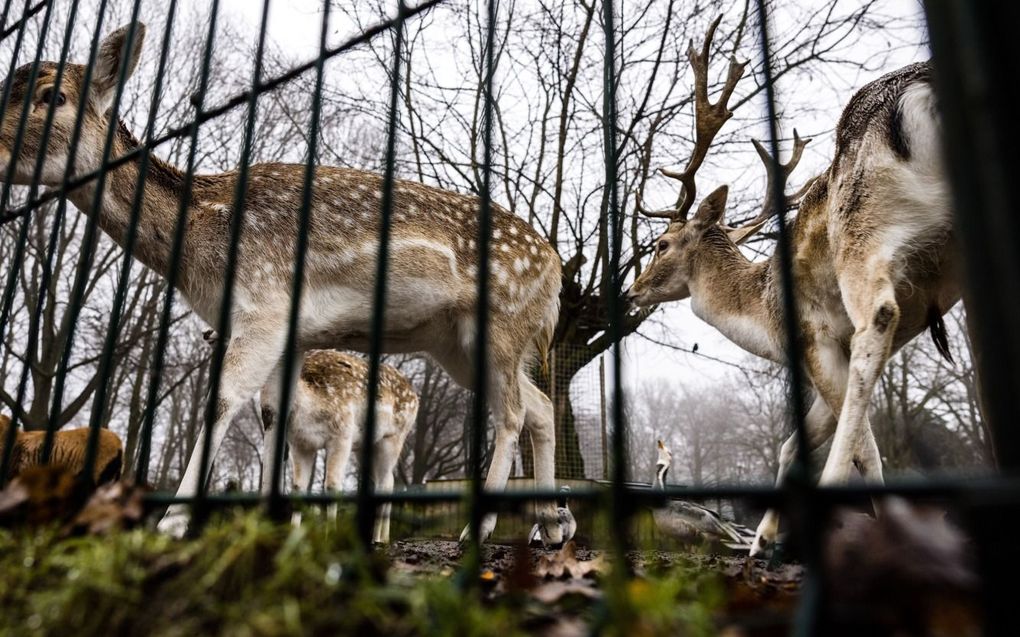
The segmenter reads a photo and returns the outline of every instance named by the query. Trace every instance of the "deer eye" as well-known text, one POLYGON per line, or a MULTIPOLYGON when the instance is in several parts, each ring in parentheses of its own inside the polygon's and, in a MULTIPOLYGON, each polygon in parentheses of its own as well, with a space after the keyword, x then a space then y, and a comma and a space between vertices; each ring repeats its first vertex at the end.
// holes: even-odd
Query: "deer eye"
POLYGON ((53 101, 53 89, 46 89, 41 96, 41 102, 48 104, 52 103, 57 107, 65 105, 66 98, 63 92, 58 92, 55 101, 53 101))
POLYGON ((658 243, 658 249, 660 253, 665 251, 669 246, 669 242, 664 240, 660 240, 658 243))

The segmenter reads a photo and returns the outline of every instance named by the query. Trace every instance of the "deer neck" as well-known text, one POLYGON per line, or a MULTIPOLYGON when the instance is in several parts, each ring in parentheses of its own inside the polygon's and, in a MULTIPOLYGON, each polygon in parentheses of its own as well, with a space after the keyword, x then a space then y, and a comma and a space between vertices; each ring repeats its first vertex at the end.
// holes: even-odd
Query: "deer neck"
MULTIPOLYGON (((166 277, 170 267, 170 254, 184 178, 180 171, 147 151, 148 167, 143 191, 139 200, 138 221, 134 256, 148 267, 166 277)), ((125 247, 134 210, 142 157, 141 153, 135 158, 107 172, 97 215, 97 223, 120 247, 125 247)), ((68 194, 68 198, 76 207, 91 215, 99 185, 99 180, 93 180, 68 194)), ((140 145, 120 121, 110 157, 116 158, 136 150, 140 145)), ((88 162, 90 168, 81 167, 80 174, 90 172, 100 165, 101 158, 88 162)))
POLYGON ((772 287, 771 261, 751 262, 725 236, 721 230, 712 229, 703 239, 705 245, 694 261, 690 286, 692 309, 697 316, 714 327, 730 340, 751 353, 772 360, 781 360, 781 354, 772 324, 774 291, 772 287))

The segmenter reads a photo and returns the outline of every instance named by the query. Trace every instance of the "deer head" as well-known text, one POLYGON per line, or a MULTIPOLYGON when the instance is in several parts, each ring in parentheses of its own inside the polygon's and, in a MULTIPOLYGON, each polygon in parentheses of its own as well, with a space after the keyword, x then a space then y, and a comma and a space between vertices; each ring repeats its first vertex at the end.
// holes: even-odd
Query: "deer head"
POLYGON ((99 46, 90 83, 85 86, 86 66, 78 64, 66 64, 60 86, 56 86, 59 64, 52 62, 40 62, 35 83, 31 82, 32 64, 20 66, 3 84, 11 83, 9 105, 0 118, 0 176, 5 177, 12 161, 16 164, 11 182, 25 185, 31 182, 39 152, 45 153, 39 181, 45 185, 58 185, 63 179, 82 93, 86 93, 80 139, 75 159, 75 174, 83 174, 99 168, 108 125, 120 125, 110 121, 109 113, 123 64, 126 79, 136 68, 144 40, 145 28, 140 22, 135 29, 133 41, 128 49, 129 25, 120 28, 105 38, 99 46), (23 141, 15 160, 12 156, 21 119, 25 119, 23 141), (45 150, 41 149, 47 115, 53 110, 51 129, 45 150), (24 100, 30 95, 26 113, 24 100))
MULTIPOLYGON (((639 307, 663 302, 681 300, 690 296, 690 282, 696 268, 698 258, 706 246, 736 246, 747 240, 763 227, 774 211, 773 185, 775 177, 776 164, 757 140, 752 141, 766 168, 768 185, 762 210, 754 219, 740 227, 723 225, 728 191, 726 186, 719 187, 702 201, 693 218, 687 219, 696 195, 696 174, 702 165, 714 139, 723 125, 733 115, 727 104, 747 65, 731 57, 727 77, 717 101, 713 104, 708 97, 708 61, 711 42, 721 18, 717 18, 710 26, 700 52, 690 43, 688 57, 695 77, 695 147, 683 171, 659 170, 663 175, 680 181, 681 189, 676 205, 670 209, 654 211, 646 210, 638 198, 638 211, 647 217, 670 219, 669 228, 655 241, 652 262, 638 277, 627 293, 628 300, 639 307)), ((803 139, 794 131, 795 141, 793 155, 787 163, 778 166, 783 183, 799 162, 804 149, 811 139, 803 139)), ((808 182, 796 193, 786 196, 784 204, 787 208, 795 207, 812 182, 808 182)))

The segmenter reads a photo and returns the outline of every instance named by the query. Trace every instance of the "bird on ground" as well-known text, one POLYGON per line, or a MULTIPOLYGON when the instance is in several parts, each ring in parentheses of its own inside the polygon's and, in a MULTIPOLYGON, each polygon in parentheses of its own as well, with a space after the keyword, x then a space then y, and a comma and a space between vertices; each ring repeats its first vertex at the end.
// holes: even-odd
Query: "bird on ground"
MULTIPOLYGON (((724 520, 718 512, 689 501, 669 498, 664 505, 652 507, 652 513, 656 528, 665 535, 688 544, 700 544, 721 545, 737 551, 748 551, 754 538, 754 531, 734 522, 724 520)), ((653 489, 664 492, 666 478, 672 462, 672 453, 660 439, 658 445, 658 454, 653 489)))

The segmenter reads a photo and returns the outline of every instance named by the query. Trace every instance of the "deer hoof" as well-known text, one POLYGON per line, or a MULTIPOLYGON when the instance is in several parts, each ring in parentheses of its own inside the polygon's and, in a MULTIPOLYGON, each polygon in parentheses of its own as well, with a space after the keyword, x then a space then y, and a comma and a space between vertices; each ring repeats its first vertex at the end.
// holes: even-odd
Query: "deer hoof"
MULTIPOLYGON (((480 527, 480 542, 484 543, 488 541, 494 530, 496 522, 496 515, 490 514, 483 517, 480 527)), ((470 524, 465 527, 460 536, 459 542, 462 547, 471 539, 471 528, 470 524)))
POLYGON ((183 538, 188 528, 189 521, 187 515, 183 513, 168 512, 160 521, 157 526, 158 531, 167 535, 178 539, 183 538))

